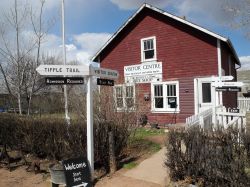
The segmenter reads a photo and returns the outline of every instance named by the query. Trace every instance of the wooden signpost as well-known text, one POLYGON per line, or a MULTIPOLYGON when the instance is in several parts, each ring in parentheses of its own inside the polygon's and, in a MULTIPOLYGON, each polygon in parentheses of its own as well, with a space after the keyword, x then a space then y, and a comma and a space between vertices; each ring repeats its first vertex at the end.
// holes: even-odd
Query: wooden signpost
MULTIPOLYGON (((67 79, 68 78, 64 76, 79 76, 84 77, 86 78, 87 86, 87 158, 89 163, 91 180, 92 179, 93 181, 94 173, 94 159, 93 126, 93 82, 92 80, 94 76, 104 78, 118 79, 119 75, 118 71, 109 69, 103 68, 94 67, 89 64, 90 65, 40 65, 36 70, 40 75, 57 76, 62 76, 62 79, 66 78, 67 79)), ((109 83, 113 81, 107 81, 109 83)))

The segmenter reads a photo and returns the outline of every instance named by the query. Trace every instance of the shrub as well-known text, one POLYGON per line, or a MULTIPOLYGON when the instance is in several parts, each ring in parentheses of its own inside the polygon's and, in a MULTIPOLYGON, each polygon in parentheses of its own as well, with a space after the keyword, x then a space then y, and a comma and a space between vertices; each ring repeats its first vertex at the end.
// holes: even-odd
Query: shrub
POLYGON ((170 177, 174 180, 182 180, 190 176, 195 182, 204 181, 204 186, 249 186, 249 181, 245 172, 246 160, 245 148, 242 143, 243 143, 242 134, 241 136, 237 130, 230 129, 226 130, 218 130, 211 132, 206 132, 199 128, 192 128, 186 131, 178 131, 176 130, 170 131, 167 146, 167 158, 165 164, 170 170, 170 177))
MULTIPOLYGON (((4 114, 0 116, 0 145, 7 145, 8 148, 13 149, 21 150, 27 153, 32 153, 39 157, 61 160, 74 157, 82 156, 86 156, 87 145, 86 128, 86 123, 84 122, 75 121, 69 126, 66 125, 63 119, 51 119, 47 118, 41 119, 35 119, 27 117, 22 117, 4 114)), ((109 155, 108 148, 108 132, 112 130, 114 132, 115 152, 118 157, 126 145, 130 132, 126 123, 115 123, 108 121, 96 121, 94 124, 94 154, 96 163, 100 165, 105 166, 108 170, 109 155)))

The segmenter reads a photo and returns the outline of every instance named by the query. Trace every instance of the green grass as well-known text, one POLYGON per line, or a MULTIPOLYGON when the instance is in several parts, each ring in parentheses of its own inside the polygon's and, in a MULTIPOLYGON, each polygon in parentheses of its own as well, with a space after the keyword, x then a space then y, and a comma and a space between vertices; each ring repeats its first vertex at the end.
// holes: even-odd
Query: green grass
MULTIPOLYGON (((159 135, 163 135, 164 137, 165 133, 164 130, 160 129, 154 129, 138 128, 130 135, 129 142, 128 146, 130 150, 133 154, 132 155, 136 157, 134 158, 146 158, 153 154, 157 152, 161 149, 161 145, 158 143, 153 142, 148 139, 149 137, 159 135)), ((138 164, 137 162, 133 161, 123 165, 123 168, 130 169, 131 169, 137 166, 138 164)))
POLYGON ((164 130, 162 129, 149 129, 143 128, 140 128, 136 129, 134 134, 130 135, 135 137, 131 137, 133 138, 138 139, 146 139, 144 138, 157 135, 161 135, 165 134, 164 130))
POLYGON ((137 128, 134 133, 132 133, 129 139, 129 145, 130 147, 138 150, 139 151, 143 151, 143 152, 152 154, 160 150, 161 149, 161 145, 157 143, 151 141, 147 139, 149 137, 159 135, 163 135, 165 134, 164 130, 160 129, 155 129, 137 128))
POLYGON ((131 169, 137 166, 138 164, 137 163, 132 161, 133 162, 130 162, 126 164, 123 165, 123 168, 127 169, 131 169))

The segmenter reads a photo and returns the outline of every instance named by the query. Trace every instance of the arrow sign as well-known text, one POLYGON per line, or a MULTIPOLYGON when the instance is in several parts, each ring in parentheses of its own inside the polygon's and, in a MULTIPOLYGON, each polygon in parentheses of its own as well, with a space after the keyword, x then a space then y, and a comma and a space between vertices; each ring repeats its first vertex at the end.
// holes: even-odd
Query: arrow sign
POLYGON ((93 75, 98 77, 107 78, 117 79, 119 76, 119 75, 118 71, 104 68, 92 67, 91 71, 91 75, 93 75))
POLYGON ((216 77, 212 77, 212 81, 229 81, 234 79, 234 77, 230 75, 231 76, 226 76, 216 77))
POLYGON ((215 87, 242 87, 244 85, 243 82, 213 82, 211 85, 215 87))
POLYGON ((83 184, 72 186, 73 187, 85 187, 89 184, 87 183, 81 183, 83 184))
POLYGON ((90 71, 89 70, 89 66, 87 65, 41 65, 37 67, 36 71, 41 75, 47 75, 64 76, 80 76, 89 75, 90 71))

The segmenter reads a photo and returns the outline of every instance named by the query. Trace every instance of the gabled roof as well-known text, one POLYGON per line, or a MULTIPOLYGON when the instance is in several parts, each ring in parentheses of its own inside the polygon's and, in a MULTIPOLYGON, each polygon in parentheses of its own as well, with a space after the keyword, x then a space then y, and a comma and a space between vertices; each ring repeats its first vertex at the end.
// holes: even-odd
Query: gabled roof
POLYGON ((123 29, 144 9, 147 8, 166 16, 182 23, 192 27, 207 34, 224 42, 227 43, 228 46, 232 52, 236 60, 238 65, 240 65, 240 61, 236 52, 229 38, 226 38, 218 34, 208 30, 202 27, 184 19, 169 13, 155 7, 146 3, 144 3, 135 13, 135 14, 130 17, 118 30, 118 31, 113 34, 113 35, 104 45, 92 58, 92 61, 97 61, 98 57, 107 46, 112 42, 114 38, 116 38, 123 29))

